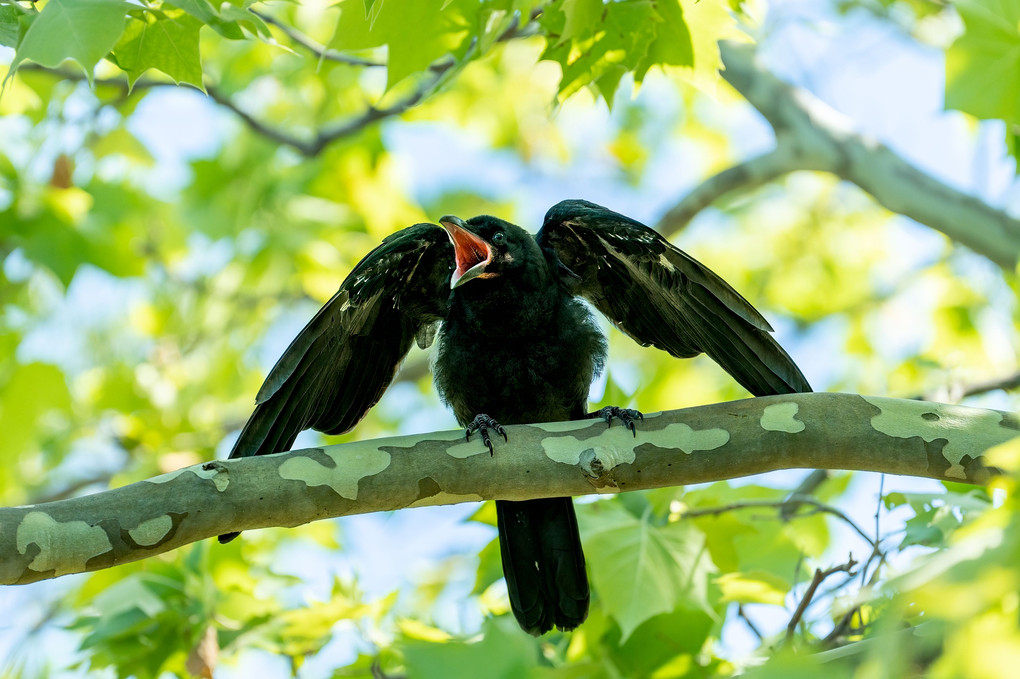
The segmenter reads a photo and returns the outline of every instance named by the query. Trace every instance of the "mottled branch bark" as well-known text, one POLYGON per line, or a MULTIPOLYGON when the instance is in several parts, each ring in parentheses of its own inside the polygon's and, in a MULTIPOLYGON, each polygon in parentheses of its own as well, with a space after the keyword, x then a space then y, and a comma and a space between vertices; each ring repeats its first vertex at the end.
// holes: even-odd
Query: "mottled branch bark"
POLYGON ((775 131, 777 144, 773 151, 716 175, 694 190, 665 215, 656 227, 666 235, 679 230, 707 205, 730 192, 751 190, 787 172, 805 170, 830 172, 860 187, 886 208, 937 230, 1004 267, 1013 269, 1020 258, 1020 221, 973 196, 961 192, 919 170, 876 139, 856 131, 852 121, 805 90, 791 86, 762 68, 755 60, 753 46, 722 42, 720 47, 725 67, 722 76, 762 114, 775 131))
POLYGON ((509 443, 499 442, 491 458, 478 438, 465 442, 462 430, 373 440, 260 457, 204 463, 102 493, 44 504, 0 509, 0 584, 22 584, 71 573, 96 570, 157 554, 226 532, 273 526, 293 526, 324 518, 413 507, 497 499, 522 499, 615 492, 720 480, 788 468, 824 468, 874 471, 984 484, 995 471, 984 463, 985 451, 1020 434, 1020 418, 1011 413, 908 400, 816 393, 759 398, 646 415, 634 438, 623 426, 606 427, 602 420, 509 426, 509 443))

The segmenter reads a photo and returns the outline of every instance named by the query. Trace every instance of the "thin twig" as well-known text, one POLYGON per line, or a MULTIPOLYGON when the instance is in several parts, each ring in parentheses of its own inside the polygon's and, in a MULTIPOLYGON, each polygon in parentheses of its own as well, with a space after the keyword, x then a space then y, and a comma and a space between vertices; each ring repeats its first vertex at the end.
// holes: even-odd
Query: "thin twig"
POLYGON ((748 616, 742 604, 738 604, 737 610, 737 614, 744 622, 750 630, 757 638, 760 642, 764 642, 764 636, 754 623, 748 616))
POLYGON ((812 580, 804 594, 788 624, 785 638, 787 643, 791 641, 798 625, 811 602, 818 588, 825 579, 836 573, 843 572, 853 575, 852 569, 857 563, 851 555, 846 563, 824 570, 816 569, 812 580))
POLYGON ((856 605, 845 613, 829 634, 825 636, 819 644, 826 649, 834 647, 840 638, 851 628, 851 624, 855 615, 859 612, 860 606, 856 605))
MULTIPOLYGON (((361 113, 347 119, 324 125, 309 138, 304 138, 263 122, 237 105, 213 83, 206 81, 203 86, 209 97, 218 104, 232 111, 254 132, 280 145, 290 146, 306 157, 315 157, 330 144, 344 137, 354 135, 377 121, 404 113, 438 89, 446 76, 475 57, 478 50, 476 39, 460 61, 448 54, 435 60, 425 69, 427 74, 411 92, 384 108, 370 105, 361 113)), ((177 86, 173 82, 144 78, 137 81, 130 89, 126 80, 119 78, 94 79, 94 84, 122 88, 126 93, 157 87, 177 86)), ((522 26, 516 18, 496 39, 497 43, 534 35, 536 28, 534 20, 543 11, 539 8, 532 12, 527 23, 522 26)), ((51 69, 27 63, 19 68, 48 72, 70 81, 82 81, 86 79, 84 74, 65 69, 51 69)), ((329 53, 308 40, 302 46, 326 58, 329 53)), ((376 62, 357 63, 348 59, 350 65, 375 66, 376 62)), ((281 27, 280 21, 272 20, 273 25, 281 27)), ((287 34, 298 43, 297 36, 287 34)))
POLYGON ((319 59, 360 67, 385 67, 386 63, 349 55, 318 44, 310 38, 292 27, 271 15, 250 8, 250 11, 266 23, 275 26, 293 42, 310 52, 319 59))
POLYGON ((80 491, 91 486, 100 484, 108 486, 113 476, 114 472, 107 472, 102 474, 98 474, 94 476, 80 479, 72 482, 60 489, 46 493, 41 494, 32 498, 27 504, 41 504, 66 499, 75 496, 80 491))
POLYGON ((680 518, 689 518, 701 516, 711 516, 738 510, 753 508, 773 508, 781 510, 790 503, 812 507, 814 511, 804 515, 804 516, 819 512, 829 514, 838 518, 854 529, 870 546, 875 547, 875 543, 868 534, 842 511, 811 497, 792 497, 788 500, 770 501, 744 501, 720 506, 686 510, 680 518))
POLYGON ((1020 388, 1020 371, 1018 371, 1003 377, 967 384, 952 383, 927 394, 919 394, 909 398, 917 400, 949 402, 956 402, 964 398, 983 394, 997 390, 1011 391, 1020 388))

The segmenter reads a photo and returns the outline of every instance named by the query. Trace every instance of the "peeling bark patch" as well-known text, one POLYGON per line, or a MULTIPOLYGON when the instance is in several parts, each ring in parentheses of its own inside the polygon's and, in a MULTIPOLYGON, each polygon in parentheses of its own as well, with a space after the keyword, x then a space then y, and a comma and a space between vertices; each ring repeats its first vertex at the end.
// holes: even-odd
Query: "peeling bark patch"
POLYGON ((483 501, 484 499, 481 495, 475 494, 458 494, 439 491, 432 496, 420 498, 411 503, 408 507, 429 506, 434 506, 460 503, 465 502, 483 501))
POLYGON ((965 475, 962 466, 954 464, 947 460, 944 453, 944 448, 948 442, 944 437, 930 441, 922 441, 927 459, 927 468, 930 473, 939 476, 954 478, 961 478, 965 479, 965 475))
POLYGON ((568 421, 554 422, 535 424, 533 426, 541 430, 551 433, 559 433, 571 431, 575 431, 588 428, 594 424, 597 420, 593 419, 590 421, 568 421))
POLYGON ((229 471, 225 466, 218 462, 211 462, 203 464, 199 467, 191 467, 187 469, 191 471, 201 478, 212 480, 212 481, 218 492, 223 492, 229 484, 229 471))
POLYGON ((91 526, 84 521, 58 522, 45 512, 35 511, 28 514, 23 518, 18 527, 16 537, 17 550, 26 555, 29 546, 34 544, 38 549, 38 553, 29 565, 31 569, 40 572, 53 571, 55 576, 84 571, 88 560, 112 550, 112 545, 105 531, 97 526, 91 526))
POLYGON ((464 439, 464 430, 451 430, 449 431, 430 433, 424 433, 419 435, 399 437, 402 442, 406 442, 399 446, 394 446, 389 439, 379 439, 377 442, 380 448, 385 447, 396 449, 412 449, 423 442, 446 441, 455 441, 464 439))
MULTIPOLYGON (((455 458, 462 459, 483 453, 488 454, 488 450, 482 441, 480 435, 474 440, 467 441, 459 444, 450 446, 446 451, 448 455, 455 458)), ((496 436, 497 440, 502 437, 496 436)))
POLYGON ((229 484, 229 471, 227 467, 221 463, 215 461, 197 465, 186 467, 145 480, 145 482, 160 484, 167 483, 175 479, 179 476, 187 472, 193 473, 201 478, 212 480, 217 490, 221 492, 225 490, 229 484))
POLYGON ((173 521, 169 515, 162 515, 143 522, 133 529, 128 530, 128 534, 135 543, 141 546, 151 546, 156 544, 165 537, 170 532, 173 527, 173 521))
POLYGON ((794 402, 769 405, 765 408, 760 419, 760 426, 767 431, 774 431, 790 433, 798 433, 803 431, 806 427, 803 421, 796 419, 800 404, 794 402))
POLYGON ((285 460, 279 467, 279 474, 284 479, 301 481, 310 486, 328 486, 344 499, 357 500, 358 484, 361 479, 381 472, 389 466, 391 458, 390 454, 373 446, 348 447, 335 452, 328 449, 322 451, 334 462, 335 470, 308 457, 300 456, 285 460))
POLYGON ((160 484, 166 483, 171 481, 190 469, 189 467, 186 467, 145 480, 145 482, 160 484))
POLYGON ((985 450, 1001 442, 1001 438, 992 434, 1004 419, 999 412, 933 403, 918 404, 890 398, 861 396, 861 398, 879 410, 871 419, 871 425, 877 431, 888 436, 907 439, 919 437, 926 443, 925 447, 929 469, 933 471, 940 471, 943 477, 965 480, 969 478, 964 465, 965 451, 985 450), (942 456, 944 462, 935 465, 934 455, 942 456), (923 412, 918 412, 918 407, 923 408, 923 412))
POLYGON ((427 477, 420 479, 418 483, 418 494, 415 501, 421 500, 438 494, 442 492, 442 490, 438 483, 431 477, 427 477))
POLYGON ((638 430, 636 438, 626 427, 609 428, 597 438, 600 445, 583 448, 580 440, 573 436, 555 437, 544 439, 542 445, 547 457, 557 462, 574 465, 579 463, 582 456, 591 450, 606 470, 621 464, 635 461, 635 449, 642 444, 650 444, 660 447, 678 447, 688 454, 700 450, 713 450, 729 442, 730 433, 723 429, 695 430, 683 423, 673 423, 660 430, 646 431, 638 430))

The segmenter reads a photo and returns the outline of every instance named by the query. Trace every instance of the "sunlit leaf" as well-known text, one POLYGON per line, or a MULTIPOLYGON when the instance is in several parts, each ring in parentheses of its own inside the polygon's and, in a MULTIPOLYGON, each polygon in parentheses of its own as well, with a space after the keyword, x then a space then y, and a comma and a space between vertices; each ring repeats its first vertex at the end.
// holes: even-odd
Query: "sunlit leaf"
POLYGON ((31 25, 18 46, 11 68, 13 72, 25 59, 54 69, 67 59, 77 61, 91 84, 95 64, 112 49, 124 31, 126 14, 130 6, 122 0, 50 0, 31 25))
POLYGON ((203 24, 197 19, 181 10, 168 10, 163 12, 144 11, 139 17, 130 20, 120 40, 114 49, 117 64, 127 73, 129 84, 133 85, 142 74, 150 68, 162 71, 179 84, 187 83, 204 90, 199 52, 199 30, 203 24))
POLYGON ((622 628, 624 641, 644 621, 661 613, 669 613, 681 606, 713 613, 708 598, 709 574, 716 571, 705 545, 704 535, 690 523, 680 522, 658 525, 652 524, 650 512, 639 518, 627 512, 613 502, 601 502, 578 507, 578 516, 593 583, 606 609, 622 628))

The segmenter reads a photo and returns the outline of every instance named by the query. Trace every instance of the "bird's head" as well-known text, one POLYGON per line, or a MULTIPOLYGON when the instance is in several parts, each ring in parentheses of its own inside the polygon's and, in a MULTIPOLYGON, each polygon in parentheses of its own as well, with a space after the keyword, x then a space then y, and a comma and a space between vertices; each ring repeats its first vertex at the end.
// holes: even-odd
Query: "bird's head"
POLYGON ((495 278, 525 265, 531 250, 538 252, 533 236, 518 226, 488 215, 477 216, 465 221, 448 214, 439 220, 447 232, 455 249, 456 268, 451 279, 451 288, 457 288, 471 280, 495 278))

